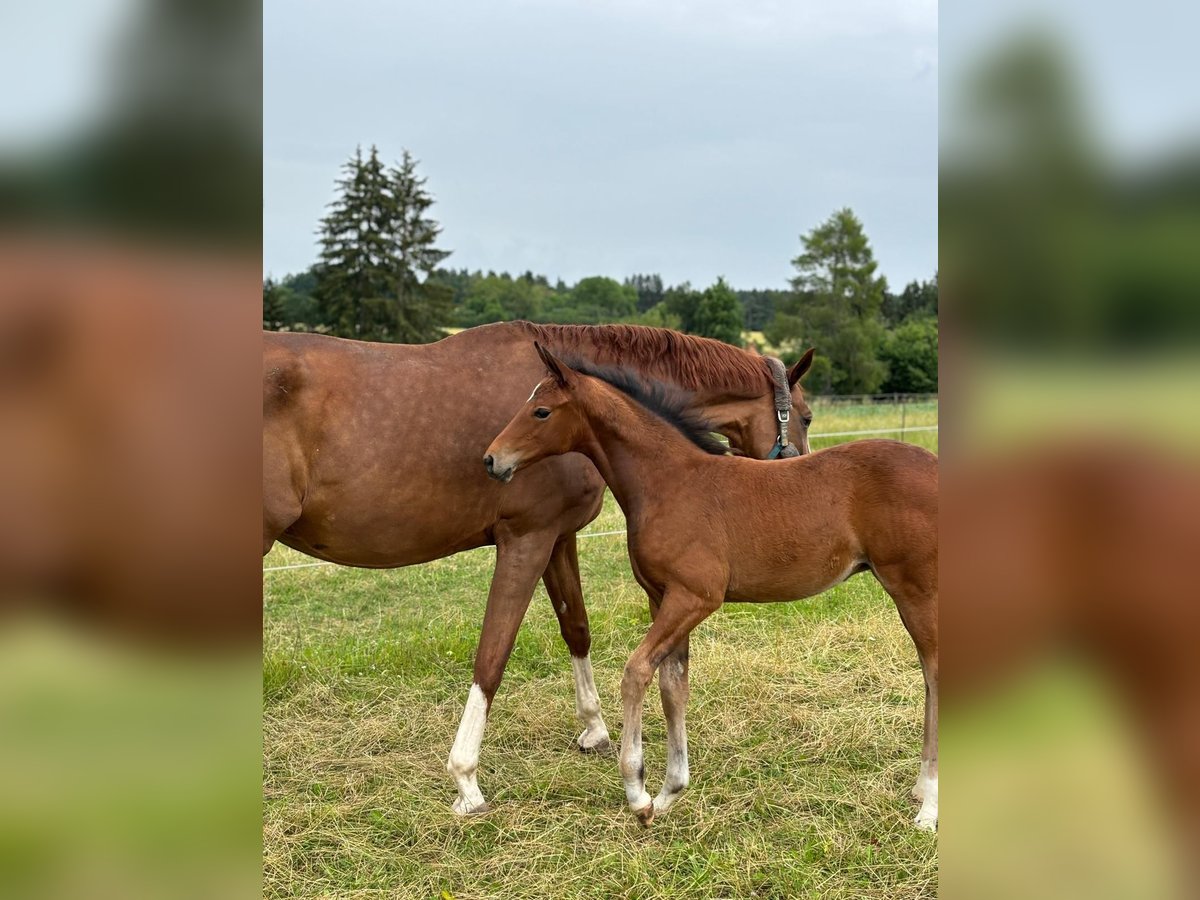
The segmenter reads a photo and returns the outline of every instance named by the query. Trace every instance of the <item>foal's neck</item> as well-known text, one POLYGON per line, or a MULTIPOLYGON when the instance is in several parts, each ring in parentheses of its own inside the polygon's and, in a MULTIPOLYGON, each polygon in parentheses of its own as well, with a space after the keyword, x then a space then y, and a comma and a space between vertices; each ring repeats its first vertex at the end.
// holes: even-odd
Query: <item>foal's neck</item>
POLYGON ((581 407, 589 422, 594 445, 579 449, 594 462, 628 519, 633 520, 663 496, 662 483, 665 468, 700 462, 710 457, 673 426, 616 389, 591 379, 581 407))

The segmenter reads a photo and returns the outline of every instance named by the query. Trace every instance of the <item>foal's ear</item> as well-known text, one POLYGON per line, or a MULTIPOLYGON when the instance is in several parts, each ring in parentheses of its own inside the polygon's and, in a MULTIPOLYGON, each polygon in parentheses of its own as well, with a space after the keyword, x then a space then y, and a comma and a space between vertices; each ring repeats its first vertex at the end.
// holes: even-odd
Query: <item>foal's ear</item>
POLYGON ((797 383, 810 368, 813 360, 814 352, 815 348, 810 348, 791 369, 788 374, 789 387, 794 387, 797 383))
POLYGON ((553 376, 560 387, 566 387, 569 382, 569 377, 567 373, 571 370, 539 343, 535 341, 535 348, 550 374, 553 376))

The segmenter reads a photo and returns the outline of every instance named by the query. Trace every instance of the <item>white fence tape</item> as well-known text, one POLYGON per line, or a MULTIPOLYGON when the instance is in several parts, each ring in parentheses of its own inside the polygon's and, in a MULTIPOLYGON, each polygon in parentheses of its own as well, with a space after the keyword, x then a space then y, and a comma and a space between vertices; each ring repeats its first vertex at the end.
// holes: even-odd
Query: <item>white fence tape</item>
MULTIPOLYGON (((862 430, 825 433, 809 435, 810 440, 825 437, 857 436, 859 435, 938 431, 938 425, 898 428, 862 430)), ((281 571, 318 567, 330 566, 336 564, 326 561, 311 562, 270 567, 262 569, 264 574, 281 571)), ((576 537, 580 539, 622 535, 627 534, 625 529, 600 532, 585 532, 577 533, 576 537)))
POLYGON ((884 429, 878 429, 832 432, 809 435, 810 440, 819 438, 881 434, 892 434, 914 432, 938 431, 938 424, 929 426, 907 426, 884 429))

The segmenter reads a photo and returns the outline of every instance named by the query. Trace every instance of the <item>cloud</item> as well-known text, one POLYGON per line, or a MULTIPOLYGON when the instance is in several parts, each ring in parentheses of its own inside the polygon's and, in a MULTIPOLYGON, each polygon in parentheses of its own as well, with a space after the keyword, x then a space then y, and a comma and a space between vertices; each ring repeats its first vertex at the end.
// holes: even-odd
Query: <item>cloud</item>
POLYGON ((938 51, 936 47, 920 46, 913 52, 914 72, 914 77, 920 79, 931 75, 936 77, 938 66, 938 51))
POLYGON ((606 18, 618 17, 678 33, 721 37, 727 40, 789 42, 823 40, 839 37, 861 37, 888 33, 937 34, 938 0, 848 0, 820 3, 773 0, 659 0, 653 2, 639 0, 521 0, 522 5, 540 7, 562 13, 588 12, 606 18))

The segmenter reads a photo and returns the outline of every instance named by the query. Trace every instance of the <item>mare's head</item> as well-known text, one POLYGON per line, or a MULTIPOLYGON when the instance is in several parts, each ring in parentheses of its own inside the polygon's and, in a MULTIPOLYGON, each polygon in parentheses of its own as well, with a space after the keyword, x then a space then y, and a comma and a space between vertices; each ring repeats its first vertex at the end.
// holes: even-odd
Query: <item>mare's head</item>
POLYGON ((549 376, 537 385, 526 402, 500 434, 490 444, 484 458, 484 464, 490 476, 504 482, 510 481, 517 469, 547 457, 568 452, 576 447, 587 431, 587 422, 576 404, 573 390, 580 376, 535 342, 538 354, 546 365, 549 376))
POLYGON ((773 361, 773 366, 780 366, 778 375, 772 374, 770 380, 773 385, 779 377, 787 384, 775 389, 786 393, 790 408, 786 412, 786 422, 781 421, 774 402, 763 397, 725 399, 706 404, 701 411, 714 428, 728 439, 732 450, 737 454, 759 459, 775 458, 782 449, 779 440, 781 428, 786 428, 790 446, 783 452, 784 456, 807 454, 809 450, 807 433, 812 420, 812 412, 806 400, 800 381, 812 364, 814 350, 810 349, 789 369, 783 370, 779 361, 773 361))

